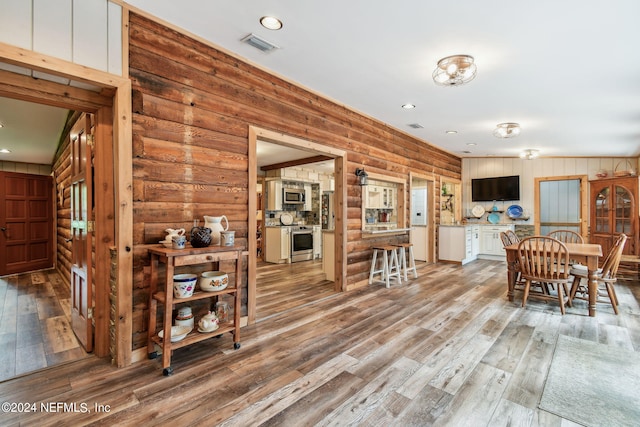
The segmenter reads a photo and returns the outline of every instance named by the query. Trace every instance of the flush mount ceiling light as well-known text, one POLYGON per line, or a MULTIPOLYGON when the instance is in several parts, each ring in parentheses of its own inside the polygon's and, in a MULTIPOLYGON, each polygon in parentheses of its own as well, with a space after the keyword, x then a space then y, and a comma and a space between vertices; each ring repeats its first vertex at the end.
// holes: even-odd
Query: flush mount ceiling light
POLYGON ((536 158, 540 155, 538 150, 530 149, 526 149, 528 150, 524 150, 520 155, 520 158, 528 160, 531 160, 536 158))
POLYGON ((517 123, 506 122, 508 123, 499 123, 493 133, 494 136, 500 138, 509 138, 518 136, 520 133, 520 125, 517 123))
POLYGON ((411 109, 415 108, 415 105, 410 103, 407 103, 400 106, 404 109, 411 109))
POLYGON ((261 25, 266 28, 272 30, 278 30, 282 28, 283 24, 278 18, 271 16, 263 16, 260 20, 261 25))
POLYGON ((459 133, 455 130, 446 130, 445 133, 448 134, 456 134, 459 133))
POLYGON ((0 153, 5 154, 11 153, 11 151, 5 148, 1 148, 3 149, 0 149, 0 153))
POLYGON ((460 86, 469 82, 475 78, 476 72, 476 66, 474 63, 474 58, 469 55, 452 55, 439 60, 437 66, 432 75, 435 83, 442 86, 460 86))

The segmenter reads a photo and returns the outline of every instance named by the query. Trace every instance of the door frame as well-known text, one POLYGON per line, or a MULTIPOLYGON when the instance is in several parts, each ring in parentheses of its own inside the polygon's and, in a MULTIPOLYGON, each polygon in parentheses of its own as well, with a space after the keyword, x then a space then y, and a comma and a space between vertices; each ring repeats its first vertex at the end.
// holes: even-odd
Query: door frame
POLYGON ((272 143, 334 158, 334 167, 335 190, 334 195, 335 217, 335 274, 334 289, 339 292, 346 290, 346 263, 347 257, 346 250, 347 244, 346 221, 347 215, 346 202, 346 151, 322 145, 318 143, 255 126, 249 126, 248 143, 248 151, 249 155, 248 164, 249 173, 248 198, 248 234, 247 238, 248 246, 248 289, 247 304, 248 324, 255 324, 256 312, 257 240, 251 236, 256 236, 257 228, 257 201, 255 195, 257 191, 257 155, 256 148, 258 139, 272 143))
MULTIPOLYGON (((580 233, 587 241, 588 237, 589 211, 589 188, 588 175, 570 175, 568 176, 540 177, 534 178, 534 211, 539 213, 540 201, 540 182, 557 181, 580 180, 580 233)), ((534 223, 534 232, 536 235, 540 234, 540 215, 536 213, 534 223)))
MULTIPOLYGON (((412 202, 413 178, 427 181, 427 195, 428 199, 427 212, 427 225, 428 229, 427 238, 428 253, 427 260, 428 263, 436 263, 436 240, 435 236, 436 222, 436 184, 436 176, 432 174, 426 174, 410 171, 409 176, 409 198, 408 205, 411 210, 412 202)), ((411 213, 410 211, 407 227, 412 227, 411 220, 411 213)))
MULTIPOLYGON (((117 255, 115 310, 116 309, 114 362, 120 367, 129 366, 132 360, 133 221, 132 139, 131 81, 127 78, 77 64, 54 57, 0 42, 0 61, 30 70, 38 71, 102 88, 101 93, 41 80, 33 79, 28 76, 0 70, 0 96, 96 114, 96 157, 100 156, 97 162, 95 179, 97 183, 96 199, 102 201, 101 208, 96 210, 96 304, 94 315, 96 330, 95 354, 100 357, 109 355, 110 332, 109 327, 110 302, 109 291, 110 247, 115 246, 117 255)), ((123 74, 127 76, 128 62, 123 60, 123 74)))

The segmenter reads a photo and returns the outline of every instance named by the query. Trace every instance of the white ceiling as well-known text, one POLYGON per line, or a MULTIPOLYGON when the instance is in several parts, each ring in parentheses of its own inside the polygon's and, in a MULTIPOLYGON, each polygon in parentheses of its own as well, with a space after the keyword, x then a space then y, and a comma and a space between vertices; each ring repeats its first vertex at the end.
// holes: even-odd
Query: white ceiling
MULTIPOLYGON (((461 157, 516 156, 524 149, 539 149, 542 156, 640 156, 640 48, 640 4, 637 0, 581 1, 576 0, 524 2, 501 0, 438 2, 422 0, 387 1, 375 0, 324 0, 320 2, 285 0, 202 1, 182 0, 178 8, 174 0, 129 0, 128 3, 219 46, 258 66, 461 157), (439 58, 454 54, 474 55, 478 70, 476 79, 462 87, 435 86, 430 76, 439 58), (518 138, 499 139, 491 135, 496 123, 519 122, 523 130, 518 138), (239 41, 251 32, 281 47, 266 54, 239 41), (260 16, 273 14, 285 22, 282 31, 272 31, 259 26, 260 16), (406 102, 417 105, 412 111, 400 108, 406 102), (412 123, 423 125, 422 130, 407 127, 412 123), (458 134, 448 135, 446 130, 457 130, 458 134)), ((20 137, 7 143, 7 127, 0 129, 0 149, 10 143, 35 152, 27 143, 37 141, 37 136, 20 137)), ((21 114, 29 130, 41 130, 49 119, 32 111, 21 114)), ((42 157, 50 161, 63 123, 49 135, 50 151, 42 157)), ((6 122, 7 109, 0 109, 0 122, 6 122)), ((33 161, 16 159, 0 153, 0 160, 33 161)), ((54 112, 55 121, 67 111, 54 112)))
POLYGON ((218 1, 182 0, 178 8, 174 0, 128 0, 127 2, 230 51, 251 62, 372 117, 460 156, 517 156, 522 149, 539 149, 542 156, 639 156, 640 150, 640 2, 633 0, 588 1, 580 0, 543 0, 527 2, 501 0, 436 2, 423 0, 386 1, 378 0, 325 0, 321 1, 269 0, 218 1), (453 54, 468 54, 475 57, 478 70, 476 79, 463 87, 443 87, 434 85, 431 75, 439 59, 453 54), (519 122, 523 131, 518 138, 499 139, 491 135, 495 125, 502 122, 519 122), (251 32, 281 48, 266 54, 239 41, 251 32), (259 17, 270 14, 277 16, 285 25, 279 32, 260 27, 259 17), (414 110, 404 110, 400 106, 408 102, 417 105, 414 110), (425 128, 414 130, 406 125, 420 123, 425 128), (456 135, 445 134, 446 130, 458 130, 456 135))

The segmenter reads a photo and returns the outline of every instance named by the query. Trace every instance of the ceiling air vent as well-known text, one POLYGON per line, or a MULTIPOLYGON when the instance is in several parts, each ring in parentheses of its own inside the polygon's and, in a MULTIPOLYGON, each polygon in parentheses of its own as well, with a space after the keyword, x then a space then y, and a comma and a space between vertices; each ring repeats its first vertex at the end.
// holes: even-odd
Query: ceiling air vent
POLYGON ((250 34, 240 40, 264 52, 269 52, 276 49, 279 49, 279 47, 259 37, 254 34, 250 34))
POLYGON ((411 123, 413 124, 408 124, 408 126, 415 129, 419 129, 424 128, 423 126, 417 123, 411 123))

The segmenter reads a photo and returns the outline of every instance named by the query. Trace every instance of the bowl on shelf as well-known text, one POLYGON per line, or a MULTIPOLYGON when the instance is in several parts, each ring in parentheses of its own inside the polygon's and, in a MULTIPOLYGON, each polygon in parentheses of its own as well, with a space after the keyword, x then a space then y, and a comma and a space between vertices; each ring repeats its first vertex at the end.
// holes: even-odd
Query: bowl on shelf
MULTIPOLYGON (((184 339, 191 330, 191 328, 184 326, 172 326, 171 331, 171 335, 170 342, 176 342, 184 339)), ((164 330, 161 330, 157 335, 162 339, 164 339, 164 330)))
POLYGON ((201 274, 199 282, 200 289, 203 291, 212 292, 224 290, 228 285, 229 281, 228 274, 224 272, 220 271, 206 271, 201 274))
POLYGON ((174 283, 173 290, 174 288, 174 298, 183 298, 192 297, 198 277, 198 274, 186 274, 182 274, 174 275, 173 279, 174 283))

